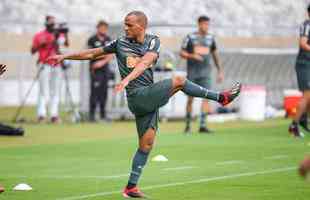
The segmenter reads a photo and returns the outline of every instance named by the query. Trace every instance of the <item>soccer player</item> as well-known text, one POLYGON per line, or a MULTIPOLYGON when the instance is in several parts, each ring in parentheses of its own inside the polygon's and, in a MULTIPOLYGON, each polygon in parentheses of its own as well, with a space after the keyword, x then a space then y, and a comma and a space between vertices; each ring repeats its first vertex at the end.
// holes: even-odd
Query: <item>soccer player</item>
MULTIPOLYGON (((309 45, 310 39, 310 19, 306 19, 300 28, 299 48, 299 52, 297 57, 295 69, 296 69, 298 84, 300 90, 304 94, 297 108, 297 113, 289 127, 289 132, 297 137, 303 136, 299 129, 298 124, 299 124, 303 127, 308 131, 308 129, 306 117, 302 117, 310 110, 310 43, 309 45)), ((308 13, 308 17, 310 17, 310 3, 307 9, 308 13)))
POLYGON ((146 163, 154 142, 158 125, 158 109, 167 103, 170 97, 180 90, 188 95, 198 97, 210 99, 218 102, 224 105, 228 104, 238 96, 240 92, 241 85, 238 83, 230 90, 222 92, 215 92, 201 87, 181 76, 177 76, 154 83, 152 67, 158 58, 160 47, 160 41, 158 37, 154 35, 146 34, 146 30, 148 22, 146 15, 140 11, 133 11, 126 15, 124 22, 124 28, 126 35, 119 38, 111 42, 104 47, 85 50, 79 52, 66 55, 59 55, 50 57, 49 59, 55 60, 59 63, 66 59, 84 60, 89 59, 99 59, 103 55, 113 53, 115 54, 118 62, 119 71, 123 80, 114 87, 115 92, 120 92, 126 89, 127 99, 129 108, 135 117, 138 135, 139 135, 139 146, 134 156, 132 163, 132 169, 128 183, 123 192, 123 197, 130 197, 141 198, 145 195, 138 189, 137 185, 143 169, 146 163))
MULTIPOLYGON (((211 54, 217 69, 217 82, 219 83, 223 81, 224 77, 223 71, 221 66, 214 36, 209 33, 209 23, 210 19, 206 16, 200 16, 198 19, 198 31, 190 34, 186 36, 184 40, 181 49, 180 56, 187 60, 187 78, 198 85, 207 89, 211 89, 211 75, 210 56, 211 54)), ((199 133, 210 133, 211 131, 207 128, 206 123, 206 117, 209 110, 208 99, 203 99, 201 107, 200 124, 199 133)), ((191 133, 192 109, 193 97, 189 95, 186 107, 186 122, 185 133, 191 133)))

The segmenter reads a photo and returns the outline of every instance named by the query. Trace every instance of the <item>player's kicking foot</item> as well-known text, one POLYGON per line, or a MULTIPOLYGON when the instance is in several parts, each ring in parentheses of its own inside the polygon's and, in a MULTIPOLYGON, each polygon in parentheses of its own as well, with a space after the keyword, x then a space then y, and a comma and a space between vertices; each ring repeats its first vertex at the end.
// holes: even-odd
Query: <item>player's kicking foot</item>
POLYGON ((292 122, 289 127, 289 133, 296 137, 303 137, 303 133, 300 132, 298 125, 296 122, 292 122))
POLYGON ((5 191, 4 186, 3 188, 0 184, 0 193, 4 192, 5 191))
POLYGON ((237 82, 230 90, 221 92, 220 95, 220 99, 219 103, 223 105, 224 106, 228 104, 234 100, 240 93, 241 89, 241 83, 237 82))
POLYGON ((137 186, 135 187, 134 187, 130 189, 129 189, 126 187, 123 192, 123 197, 128 198, 146 198, 146 195, 145 197, 144 193, 141 192, 137 186))

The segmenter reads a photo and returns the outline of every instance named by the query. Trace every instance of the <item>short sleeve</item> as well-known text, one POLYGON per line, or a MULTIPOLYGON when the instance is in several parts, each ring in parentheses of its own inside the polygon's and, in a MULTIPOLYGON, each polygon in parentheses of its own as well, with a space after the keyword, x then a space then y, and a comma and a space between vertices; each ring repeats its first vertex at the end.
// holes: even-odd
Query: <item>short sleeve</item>
POLYGON ((309 35, 310 27, 310 23, 305 22, 301 25, 300 30, 300 37, 308 37, 309 35))
POLYGON ((155 37, 151 39, 148 46, 147 51, 148 52, 153 52, 159 54, 160 50, 160 41, 158 37, 155 37))
POLYGON ((112 53, 116 53, 117 41, 118 40, 112 40, 114 41, 110 41, 108 44, 103 47, 102 48, 104 52, 105 53, 109 54, 112 53))
POLYGON ((213 37, 212 43, 210 49, 212 50, 210 51, 215 51, 217 48, 217 46, 215 38, 213 37))

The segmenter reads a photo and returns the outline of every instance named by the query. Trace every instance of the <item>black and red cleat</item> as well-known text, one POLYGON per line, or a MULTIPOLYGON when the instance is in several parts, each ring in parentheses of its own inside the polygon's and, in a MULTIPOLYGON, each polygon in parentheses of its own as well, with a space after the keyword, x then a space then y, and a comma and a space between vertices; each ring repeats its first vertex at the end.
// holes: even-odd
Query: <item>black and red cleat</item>
POLYGON ((5 191, 4 186, 3 188, 0 184, 0 193, 4 192, 5 191))
POLYGON ((292 122, 289 127, 289 133, 296 137, 303 137, 303 133, 300 132, 298 125, 296 122, 292 122))
POLYGON ((141 192, 138 187, 134 187, 130 189, 129 189, 126 187, 123 192, 123 197, 128 198, 146 198, 146 195, 145 197, 144 193, 141 192))
POLYGON ((228 104, 234 100, 240 93, 241 89, 241 83, 237 82, 230 90, 221 92, 220 94, 220 98, 219 103, 223 105, 224 106, 228 104))

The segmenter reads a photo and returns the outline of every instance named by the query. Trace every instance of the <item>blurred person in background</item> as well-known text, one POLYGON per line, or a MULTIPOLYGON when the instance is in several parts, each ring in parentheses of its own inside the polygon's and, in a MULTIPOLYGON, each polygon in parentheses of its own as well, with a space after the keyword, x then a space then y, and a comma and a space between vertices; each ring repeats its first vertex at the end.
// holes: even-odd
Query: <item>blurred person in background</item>
MULTIPOLYGON (((298 125, 301 125, 308 133, 309 131, 307 120, 307 113, 310 109, 310 19, 306 19, 303 23, 300 28, 299 48, 299 52, 297 57, 295 66, 297 77, 299 90, 304 94, 297 108, 297 112, 292 122, 289 127, 289 132, 297 137, 301 137, 304 135, 300 131, 298 125)), ((308 18, 310 17, 310 3, 307 8, 308 14, 308 18)))
MULTIPOLYGON (((108 82, 110 78, 111 73, 109 67, 109 62, 113 59, 113 55, 107 55, 102 58, 94 61, 90 61, 90 74, 91 86, 89 102, 89 119, 92 123, 96 121, 96 109, 99 104, 100 111, 100 119, 103 121, 110 121, 106 114, 106 106, 108 87, 108 82)), ((105 20, 100 20, 97 24, 96 28, 97 28, 96 34, 92 35, 88 40, 88 46, 90 49, 95 48, 102 47, 108 44, 111 40, 107 34, 108 30, 108 24, 105 20)))
MULTIPOLYGON (((210 64, 211 54, 214 61, 215 65, 217 69, 217 82, 220 83, 222 82, 224 78, 223 69, 221 65, 214 36, 209 33, 209 23, 210 19, 206 16, 200 16, 198 19, 198 31, 187 35, 183 41, 181 48, 180 56, 187 60, 187 78, 197 84, 204 88, 208 89, 212 89, 211 68, 210 64)), ((207 114, 209 110, 208 99, 203 99, 202 101, 200 119, 200 124, 199 133, 210 133, 211 131, 207 128, 206 124, 206 120, 207 114)), ((193 97, 189 96, 186 107, 186 122, 185 133, 190 133, 191 131, 192 111, 193 97)))
POLYGON ((58 52, 58 47, 56 35, 55 28, 55 17, 51 16, 46 16, 45 23, 45 29, 35 34, 32 44, 31 51, 32 54, 39 53, 38 63, 40 76, 39 77, 39 91, 37 109, 37 115, 39 124, 46 121, 47 113, 47 106, 48 92, 50 96, 49 101, 49 109, 50 119, 52 123, 60 123, 59 110, 60 93, 61 83, 61 64, 54 65, 54 61, 47 61, 46 59, 50 56, 56 55, 58 52))

